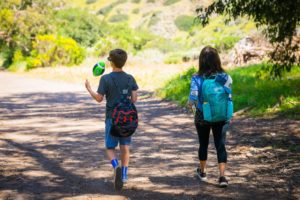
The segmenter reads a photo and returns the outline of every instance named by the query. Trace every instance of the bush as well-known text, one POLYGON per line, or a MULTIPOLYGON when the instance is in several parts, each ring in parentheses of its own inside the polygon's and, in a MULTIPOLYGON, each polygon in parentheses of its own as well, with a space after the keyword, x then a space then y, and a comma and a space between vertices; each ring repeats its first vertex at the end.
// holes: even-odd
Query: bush
POLYGON ((159 17, 160 11, 158 12, 154 12, 151 17, 148 24, 148 27, 155 25, 160 19, 159 17))
POLYGON ((95 54, 98 55, 104 55, 106 54, 108 50, 119 47, 127 50, 130 51, 135 54, 138 51, 142 50, 149 41, 153 40, 153 35, 145 31, 139 30, 134 30, 129 27, 128 24, 124 23, 126 24, 113 24, 109 27, 111 28, 106 32, 108 34, 101 38, 100 40, 96 46, 95 50, 95 54))
POLYGON ((94 3, 98 1, 96 0, 86 0, 86 4, 93 4, 94 3))
POLYGON ((96 15, 90 14, 88 11, 72 8, 71 9, 61 10, 56 13, 56 20, 58 24, 58 32, 59 34, 64 36, 73 38, 75 41, 84 46, 89 47, 94 45, 99 37, 99 36, 103 35, 101 31, 105 25, 98 20, 96 15))
POLYGON ((140 3, 141 0, 134 0, 130 1, 133 3, 138 3, 136 4, 140 3))
POLYGON ((61 64, 64 65, 72 65, 81 63, 85 57, 85 53, 84 49, 79 46, 76 41, 71 38, 65 38, 60 36, 48 35, 38 35, 33 43, 33 49, 34 49, 31 53, 31 57, 27 58, 27 65, 28 69, 32 68, 49 66, 61 64))
POLYGON ((175 24, 179 30, 184 31, 188 31, 193 27, 194 23, 194 19, 195 19, 194 17, 185 15, 180 15, 182 16, 178 16, 175 20, 175 24))
POLYGON ((116 23, 114 22, 119 22, 128 21, 129 18, 128 15, 122 14, 117 14, 115 15, 114 15, 109 18, 109 22, 116 23))
POLYGON ((155 3, 155 0, 147 0, 147 3, 155 3))
POLYGON ((179 53, 173 53, 171 54, 164 59, 164 63, 167 64, 177 64, 182 62, 182 55, 179 53))
POLYGON ((181 0, 165 0, 163 4, 163 5, 168 6, 175 3, 179 2, 181 0))
MULTIPOLYGON (((299 88, 300 82, 300 66, 295 66, 291 72, 287 73, 280 79, 271 80, 257 77, 257 73, 262 71, 266 67, 265 64, 259 64, 241 68, 237 68, 228 72, 231 76, 233 80, 233 98, 235 110, 236 111, 246 108, 251 108, 247 115, 260 116, 268 114, 276 114, 288 116, 293 118, 300 119, 300 92, 299 88)), ((180 105, 185 106, 188 99, 191 77, 197 70, 193 67, 180 75, 177 75, 170 80, 161 88, 157 90, 158 96, 178 102, 180 105)))
POLYGON ((140 10, 138 9, 140 8, 136 8, 132 10, 133 15, 134 14, 138 14, 140 10))
POLYGON ((145 48, 151 48, 160 50, 162 53, 166 53, 173 52, 180 50, 183 48, 182 44, 172 41, 174 40, 169 39, 156 37, 156 38, 148 42, 145 46, 145 48))
POLYGON ((177 75, 170 79, 161 89, 157 90, 157 93, 160 97, 175 101, 176 102, 183 106, 187 103, 190 86, 190 81, 192 76, 196 71, 197 70, 193 67, 188 70, 182 74, 177 75))

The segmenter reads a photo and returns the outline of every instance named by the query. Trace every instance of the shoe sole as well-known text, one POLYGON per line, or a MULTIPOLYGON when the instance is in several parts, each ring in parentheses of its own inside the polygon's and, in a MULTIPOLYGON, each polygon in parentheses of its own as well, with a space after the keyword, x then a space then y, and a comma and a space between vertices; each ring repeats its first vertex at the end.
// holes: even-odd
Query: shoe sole
POLYGON ((116 191, 118 191, 122 190, 123 186, 122 175, 122 171, 120 167, 117 167, 115 171, 115 175, 114 186, 116 191))
POLYGON ((228 183, 221 183, 218 185, 222 188, 226 188, 228 185, 228 183))
POLYGON ((206 181, 207 179, 207 177, 204 177, 204 178, 199 175, 196 169, 196 174, 198 178, 202 181, 206 181))

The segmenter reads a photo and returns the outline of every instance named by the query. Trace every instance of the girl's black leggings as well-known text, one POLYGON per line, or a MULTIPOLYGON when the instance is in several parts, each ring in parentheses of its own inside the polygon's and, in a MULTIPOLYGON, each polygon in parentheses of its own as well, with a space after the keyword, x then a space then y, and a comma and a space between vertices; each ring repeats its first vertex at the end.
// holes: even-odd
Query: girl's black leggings
POLYGON ((199 143, 199 147, 198 154, 199 160, 203 161, 207 159, 209 139, 210 130, 212 129, 214 139, 215 147, 217 151, 218 164, 219 163, 227 163, 227 154, 225 146, 226 137, 226 133, 228 125, 226 122, 215 123, 213 124, 195 122, 197 123, 195 123, 198 135, 199 143))

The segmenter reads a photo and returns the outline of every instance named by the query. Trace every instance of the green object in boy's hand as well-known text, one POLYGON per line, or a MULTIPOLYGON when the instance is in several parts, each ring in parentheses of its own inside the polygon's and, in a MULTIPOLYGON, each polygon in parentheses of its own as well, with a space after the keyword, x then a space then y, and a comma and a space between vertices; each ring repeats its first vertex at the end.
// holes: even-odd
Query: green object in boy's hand
POLYGON ((103 61, 99 61, 101 62, 96 63, 93 68, 93 75, 95 76, 99 76, 103 74, 105 70, 105 63, 103 61))

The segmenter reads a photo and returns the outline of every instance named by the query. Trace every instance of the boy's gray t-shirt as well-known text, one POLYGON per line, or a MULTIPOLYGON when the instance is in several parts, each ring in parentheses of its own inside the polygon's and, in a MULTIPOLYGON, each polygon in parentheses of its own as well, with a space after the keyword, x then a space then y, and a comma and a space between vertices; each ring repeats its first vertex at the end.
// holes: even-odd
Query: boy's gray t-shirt
POLYGON ((121 96, 120 92, 126 92, 127 88, 128 90, 128 96, 131 96, 131 92, 139 89, 133 76, 124 72, 112 72, 109 74, 103 75, 100 80, 100 81, 97 92, 102 95, 106 97, 106 119, 111 117, 110 116, 112 115, 113 109, 116 103, 120 100, 121 96), (117 84, 118 90, 116 87, 117 84))

